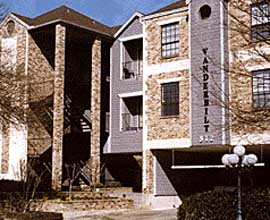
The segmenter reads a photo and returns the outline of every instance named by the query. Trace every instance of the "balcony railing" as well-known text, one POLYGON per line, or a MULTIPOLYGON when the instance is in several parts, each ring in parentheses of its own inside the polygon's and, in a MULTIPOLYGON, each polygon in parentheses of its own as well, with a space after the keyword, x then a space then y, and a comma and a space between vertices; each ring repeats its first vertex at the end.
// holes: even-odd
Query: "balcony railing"
POLYGON ((143 124, 142 115, 133 115, 129 113, 122 113, 122 130, 125 131, 138 130, 142 129, 143 124))
POLYGON ((134 61, 127 61, 122 63, 123 70, 123 74, 122 78, 125 79, 130 79, 134 78, 136 79, 142 76, 142 60, 138 60, 134 61))

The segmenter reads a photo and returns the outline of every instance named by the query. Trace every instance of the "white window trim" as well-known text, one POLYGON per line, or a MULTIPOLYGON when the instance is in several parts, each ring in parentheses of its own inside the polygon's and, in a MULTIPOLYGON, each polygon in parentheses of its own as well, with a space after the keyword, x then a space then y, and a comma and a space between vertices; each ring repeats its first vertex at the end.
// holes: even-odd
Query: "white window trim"
MULTIPOLYGON (((170 22, 165 24, 161 26, 160 25, 161 33, 161 57, 164 58, 168 58, 172 56, 173 57, 178 57, 180 54, 180 26, 179 28, 180 24, 179 18, 178 17, 178 21, 174 22, 170 22), (172 46, 176 41, 175 42, 173 41, 166 42, 166 44, 163 43, 163 28, 167 29, 166 25, 167 26, 172 25, 176 25, 177 23, 178 29, 178 53, 167 55, 164 56, 163 53, 164 52, 166 51, 169 52, 166 50, 164 51, 163 48, 163 46, 171 45, 172 46)), ((168 40, 168 36, 166 34, 166 37, 164 39, 168 40)), ((173 48, 176 49, 177 49, 177 47, 173 48)), ((177 36, 176 33, 175 36, 177 36)))
MULTIPOLYGON (((141 91, 136 91, 138 92, 134 92, 126 93, 118 94, 118 96, 120 100, 120 107, 119 105, 120 109, 119 107, 120 118, 119 123, 120 121, 119 127, 119 131, 122 132, 123 132, 122 127, 122 113, 123 107, 122 109, 123 105, 123 98, 128 98, 132 97, 143 96, 143 92, 141 91)), ((124 131, 127 132, 138 132, 136 131, 124 131)))
POLYGON ((127 98, 131 97, 142 96, 143 94, 143 92, 141 91, 137 91, 137 92, 123 93, 117 95, 121 98, 127 98))
POLYGON ((138 34, 136 35, 132 35, 120 38, 119 39, 120 42, 122 42, 138 39, 143 38, 143 34, 138 34))
POLYGON ((132 35, 125 37, 123 37, 118 39, 120 44, 120 80, 123 80, 123 70, 122 66, 123 64, 123 60, 125 60, 125 53, 123 53, 124 46, 123 43, 131 40, 142 39, 143 39, 143 34, 138 34, 136 35, 132 35))
POLYGON ((176 77, 174 78, 170 78, 166 79, 158 80, 158 83, 161 84, 169 83, 178 82, 184 79, 182 78, 184 77, 176 77))
POLYGON ((181 19, 178 17, 174 17, 176 18, 173 18, 161 21, 160 21, 156 23, 160 26, 167 25, 169 24, 178 22, 180 24, 181 23, 181 19))

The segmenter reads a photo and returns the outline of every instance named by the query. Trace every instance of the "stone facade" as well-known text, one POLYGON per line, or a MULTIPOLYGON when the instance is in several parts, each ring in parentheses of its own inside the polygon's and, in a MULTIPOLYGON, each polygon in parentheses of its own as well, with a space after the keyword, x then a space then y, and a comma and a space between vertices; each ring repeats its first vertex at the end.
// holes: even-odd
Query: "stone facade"
MULTIPOLYGON (((155 194, 155 185, 154 174, 156 171, 154 154, 150 149, 152 148, 151 141, 179 139, 190 139, 189 128, 190 120, 189 113, 190 109, 189 104, 190 97, 189 90, 189 72, 188 67, 180 67, 180 62, 186 62, 189 58, 189 45, 188 18, 188 11, 184 11, 164 16, 158 16, 148 19, 147 16, 144 22, 144 27, 146 34, 144 49, 145 56, 144 77, 144 93, 145 97, 144 102, 144 122, 145 124, 144 131, 143 162, 143 192, 146 194, 155 194), (161 84, 167 82, 179 82, 179 115, 175 117, 161 117, 161 84), (162 58, 161 51, 161 31, 162 25, 169 24, 175 22, 179 22, 179 55, 171 58, 162 58)), ((168 146, 164 145, 163 148, 180 147, 178 146, 168 146)))
POLYGON ((95 39, 95 40, 92 47, 92 69, 91 102, 91 119, 92 123, 91 140, 91 170, 92 180, 93 184, 99 184, 100 182, 100 112, 101 108, 100 107, 101 101, 100 96, 101 98, 101 42, 99 39, 95 39))
MULTIPOLYGON (((40 103, 49 97, 53 97, 54 70, 52 65, 48 61, 41 50, 41 49, 31 34, 28 34, 28 51, 27 62, 28 89, 27 98, 29 103, 37 103, 38 107, 40 107, 40 103)), ((28 131, 28 155, 40 155, 49 148, 52 144, 52 139, 51 135, 39 118, 38 112, 35 112, 36 109, 29 105, 28 112, 29 118, 28 131)), ((50 114, 49 109, 42 106, 43 115, 50 114)), ((51 111, 53 108, 53 104, 51 100, 51 111)), ((51 127, 51 122, 49 123, 51 127)))
POLYGON ((270 117, 269 109, 253 109, 252 80, 252 70, 258 70, 267 69, 270 67, 269 62, 269 50, 264 48, 269 48, 269 42, 258 41, 251 38, 251 20, 250 11, 251 3, 244 1, 238 1, 234 0, 229 2, 230 36, 230 41, 231 59, 230 68, 231 100, 231 123, 232 145, 240 142, 246 144, 254 144, 258 143, 265 144, 264 137, 270 137, 270 123, 266 119, 270 117), (261 135, 254 139, 250 136, 261 135), (233 19, 237 15, 237 19, 233 19))
MULTIPOLYGON (((147 140, 168 139, 185 138, 189 138, 189 70, 169 71, 164 68, 158 73, 144 71, 146 79, 144 83, 146 84, 145 94, 147 98, 145 104, 145 113, 147 116, 146 120, 147 130, 147 140), (182 78, 179 82, 179 116, 175 117, 161 117, 161 82, 170 79, 178 78, 182 78)), ((188 48, 189 43, 188 24, 188 13, 185 11, 180 13, 176 13, 172 15, 164 16, 145 20, 146 41, 145 44, 147 45, 145 49, 146 57, 146 65, 151 68, 151 66, 158 64, 167 64, 169 65, 175 61, 181 61, 189 59, 188 48), (169 24, 168 21, 175 22, 179 22, 180 35, 179 56, 167 59, 161 57, 161 26, 164 24, 169 24)))
POLYGON ((149 76, 146 82, 147 88, 147 96, 149 97, 146 102, 146 115, 148 116, 146 121, 147 125, 147 140, 166 139, 185 138, 189 138, 189 74, 188 69, 184 71, 180 71, 167 73, 163 73, 149 76), (179 116, 173 117, 161 117, 161 85, 158 80, 161 80, 173 78, 176 78, 181 76, 181 80, 179 82, 179 116))
POLYGON ((15 117, 10 117, 10 112, 6 112, 5 107, 0 116, 4 115, 5 118, 3 119, 0 132, 0 145, 1 149, 0 162, 0 178, 9 179, 15 179, 19 177, 19 170, 20 162, 26 158, 27 148, 26 143, 27 133, 24 126, 25 116, 26 91, 26 76, 25 78, 26 71, 25 64, 26 42, 26 38, 27 32, 23 24, 12 17, 8 15, 2 23, 0 31, 1 62, 1 92, 2 96, 5 96, 4 105, 10 104, 10 109, 14 110, 15 117), (9 24, 13 25, 12 29, 9 33, 8 28, 9 24), (14 152, 18 153, 15 156, 14 152))
POLYGON ((42 211, 49 212, 47 211, 62 212, 78 211, 76 212, 83 211, 96 210, 127 209, 133 208, 133 201, 131 200, 119 198, 111 198, 104 199, 101 198, 97 199, 82 200, 66 201, 59 201, 59 202, 51 200, 45 201, 37 201, 30 206, 32 207, 30 207, 32 211, 42 211))
POLYGON ((55 60, 55 66, 54 89, 54 101, 53 124, 53 140, 52 163, 52 188, 57 191, 61 190, 62 179, 63 149, 64 122, 64 91, 65 57, 65 46, 66 28, 61 25, 56 25, 56 37, 55 60))
POLYGON ((189 49, 188 45, 189 45, 188 39, 189 41, 188 26, 188 12, 182 12, 180 13, 175 13, 171 15, 158 17, 153 19, 146 20, 144 21, 145 27, 145 32, 147 33, 146 40, 147 47, 146 51, 146 55, 147 65, 162 64, 160 63, 175 61, 184 59, 188 59, 189 55, 188 56, 189 49), (180 47, 179 56, 173 58, 167 59, 163 59, 161 56, 161 27, 163 23, 167 25, 166 21, 171 21, 169 20, 173 20, 173 22, 179 22, 180 36, 179 34, 180 43, 180 47))

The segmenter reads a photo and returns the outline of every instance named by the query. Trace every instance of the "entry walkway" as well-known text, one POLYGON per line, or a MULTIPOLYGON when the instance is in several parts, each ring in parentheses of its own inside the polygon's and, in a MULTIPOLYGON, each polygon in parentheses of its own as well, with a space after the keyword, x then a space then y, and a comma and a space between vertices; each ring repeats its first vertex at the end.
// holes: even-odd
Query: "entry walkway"
POLYGON ((65 218, 65 220, 177 220, 176 214, 178 210, 174 209, 172 210, 126 210, 109 212, 107 211, 98 211, 86 213, 76 213, 77 216, 71 217, 70 213, 70 217, 69 218, 65 218))

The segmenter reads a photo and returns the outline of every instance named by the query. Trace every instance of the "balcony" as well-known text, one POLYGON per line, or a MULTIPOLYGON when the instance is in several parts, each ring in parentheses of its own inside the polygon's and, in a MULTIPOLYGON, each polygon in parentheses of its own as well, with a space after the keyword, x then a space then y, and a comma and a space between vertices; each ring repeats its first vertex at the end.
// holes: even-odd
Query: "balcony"
POLYGON ((138 60, 134 61, 127 61, 122 63, 122 67, 123 71, 122 79, 137 79, 141 77, 142 75, 142 60, 138 60))
POLYGON ((136 131, 142 129, 143 125, 142 115, 133 115, 129 113, 122 113, 122 131, 136 131))
POLYGON ((142 96, 135 96, 133 97, 127 97, 122 99, 121 106, 121 131, 125 131, 138 130, 142 129, 143 125, 142 114, 142 96))
POLYGON ((142 76, 143 63, 142 59, 143 55, 142 51, 143 47, 142 37, 138 39, 136 39, 123 42, 122 53, 122 60, 123 62, 121 63, 122 67, 122 79, 137 79, 141 76, 142 76))

